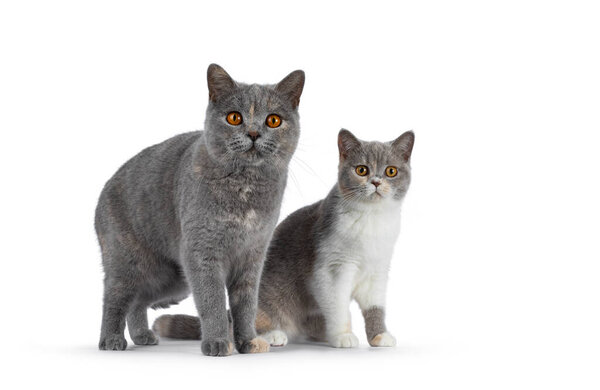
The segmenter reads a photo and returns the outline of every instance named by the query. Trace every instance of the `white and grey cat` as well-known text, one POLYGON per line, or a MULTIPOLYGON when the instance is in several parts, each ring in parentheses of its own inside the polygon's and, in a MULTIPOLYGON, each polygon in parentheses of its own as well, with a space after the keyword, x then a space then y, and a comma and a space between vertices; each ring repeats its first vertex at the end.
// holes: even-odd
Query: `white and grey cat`
MULTIPOLYGON (((360 141, 348 130, 341 130, 338 137, 339 154, 338 181, 326 198, 296 211, 279 224, 270 243, 259 289, 259 304, 255 330, 273 345, 286 345, 289 336, 303 336, 316 341, 325 341, 335 347, 356 347, 359 339, 352 333, 349 306, 352 299, 357 301, 364 316, 368 341, 371 346, 395 346, 395 338, 387 331, 385 323, 386 289, 390 262, 394 246, 399 233, 401 203, 409 187, 411 176, 410 159, 414 142, 414 133, 409 131, 389 143, 360 141)), ((159 317, 153 327, 162 336, 177 338, 200 338, 200 324, 197 317, 183 315, 159 317)))

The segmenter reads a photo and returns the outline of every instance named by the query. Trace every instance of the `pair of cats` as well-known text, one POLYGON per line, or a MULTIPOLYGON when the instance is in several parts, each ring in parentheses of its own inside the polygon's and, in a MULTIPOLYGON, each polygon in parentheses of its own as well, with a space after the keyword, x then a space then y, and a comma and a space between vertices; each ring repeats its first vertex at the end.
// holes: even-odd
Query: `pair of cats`
POLYGON ((294 71, 276 85, 243 84, 235 81, 219 65, 211 64, 208 69, 209 100, 204 131, 181 134, 144 150, 123 165, 104 187, 96 211, 95 226, 101 248, 105 275, 103 312, 99 348, 103 350, 124 350, 127 345, 124 335, 126 323, 133 342, 138 345, 158 344, 157 335, 148 327, 147 308, 168 307, 192 294, 200 317, 179 315, 159 317, 153 327, 160 336, 201 339, 202 353, 212 356, 231 355, 234 347, 241 353, 267 352, 270 345, 286 345, 289 336, 303 336, 313 340, 326 341, 334 347, 355 347, 359 339, 352 333, 349 306, 351 299, 357 300, 365 319, 367 337, 371 346, 394 346, 395 339, 385 328, 385 294, 390 257, 399 231, 400 206, 410 184, 410 160, 415 134, 407 132, 391 142, 362 142, 346 129, 338 134, 339 159, 338 180, 325 199, 295 211, 276 227, 287 178, 288 165, 297 145, 300 132, 298 107, 304 84, 304 71, 294 71), (228 297, 230 312, 225 306, 228 297))

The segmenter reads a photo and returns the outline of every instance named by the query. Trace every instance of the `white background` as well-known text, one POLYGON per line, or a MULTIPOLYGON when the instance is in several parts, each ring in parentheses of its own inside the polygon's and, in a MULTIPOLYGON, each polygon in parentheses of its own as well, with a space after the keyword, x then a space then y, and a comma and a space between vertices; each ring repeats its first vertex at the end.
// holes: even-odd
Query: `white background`
MULTIPOLYGON (((4 1, 0 6, 1 260, 3 388, 200 388, 382 388, 550 388, 597 389, 600 385, 600 254, 599 117, 600 97, 599 10, 596 1, 504 1, 494 2, 471 1, 357 2, 152 2, 52 2, 4 1), (414 180, 403 208, 403 227, 393 260, 388 297, 388 326, 399 342, 395 349, 368 348, 359 311, 353 306, 353 325, 362 345, 357 350, 337 350, 321 345, 291 345, 263 355, 237 355, 217 359, 202 356, 198 342, 164 342, 156 347, 130 347, 124 352, 97 352, 101 310, 102 276, 99 251, 93 229, 93 208, 104 183, 123 162, 145 147, 182 132, 202 128, 207 101, 206 68, 212 61, 221 64, 238 81, 274 83, 300 67, 308 77, 300 105, 302 132, 281 216, 325 196, 336 179, 336 134, 344 126, 363 139, 391 140, 410 128, 417 134, 412 163, 414 180)), ((190 299, 167 311, 150 312, 151 320, 161 313, 194 313, 190 299)))

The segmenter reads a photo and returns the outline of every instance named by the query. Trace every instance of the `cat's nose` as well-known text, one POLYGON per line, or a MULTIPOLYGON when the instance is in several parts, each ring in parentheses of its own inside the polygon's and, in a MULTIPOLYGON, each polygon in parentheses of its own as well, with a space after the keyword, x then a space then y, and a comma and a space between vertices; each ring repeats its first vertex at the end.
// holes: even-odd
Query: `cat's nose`
POLYGON ((381 180, 376 178, 373 178, 371 181, 372 184, 376 187, 377 187, 381 184, 381 180))
POLYGON ((248 137, 250 137, 251 138, 253 142, 257 140, 260 136, 260 134, 255 130, 252 130, 248 131, 248 137))

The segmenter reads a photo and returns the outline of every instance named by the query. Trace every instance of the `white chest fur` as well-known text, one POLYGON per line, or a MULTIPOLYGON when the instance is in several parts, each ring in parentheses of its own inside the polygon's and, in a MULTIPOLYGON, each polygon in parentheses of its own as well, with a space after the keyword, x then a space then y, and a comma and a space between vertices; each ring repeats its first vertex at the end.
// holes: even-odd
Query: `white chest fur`
POLYGON ((325 262, 330 261, 334 263, 353 265, 363 272, 387 272, 394 246, 400 230, 400 210, 401 202, 392 200, 382 201, 383 202, 348 208, 338 216, 332 233, 321 248, 320 254, 326 257, 325 262))

